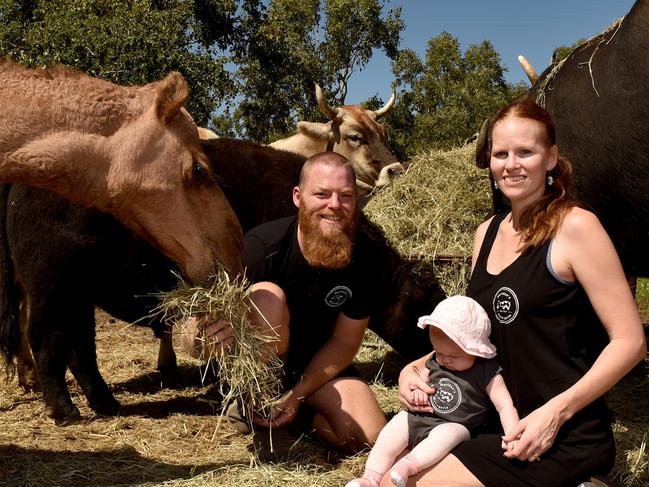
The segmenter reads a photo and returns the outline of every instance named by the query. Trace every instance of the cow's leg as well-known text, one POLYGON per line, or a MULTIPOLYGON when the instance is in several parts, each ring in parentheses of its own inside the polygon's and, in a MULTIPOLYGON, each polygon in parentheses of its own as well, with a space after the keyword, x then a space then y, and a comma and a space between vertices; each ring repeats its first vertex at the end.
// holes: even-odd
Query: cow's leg
MULTIPOLYGON (((156 334, 160 340, 157 365, 157 369, 160 373, 163 384, 174 385, 178 384, 180 379, 177 364, 177 358, 173 347, 172 338, 172 326, 168 325, 163 327, 163 332, 159 334, 156 334)), ((159 328, 153 328, 156 330, 159 328)))
POLYGON ((19 386, 26 391, 39 391, 41 390, 39 377, 30 346, 28 332, 28 307, 24 298, 19 307, 19 323, 21 342, 20 352, 17 358, 17 373, 19 386))
POLYGON ((98 369, 96 352, 95 335, 94 306, 77 306, 73 320, 68 322, 69 335, 68 340, 71 346, 69 365, 73 375, 83 391, 91 408, 100 415, 111 416, 119 414, 120 410, 120 405, 113 395, 98 369))
POLYGON ((29 326, 29 340, 41 381, 41 385, 47 414, 58 423, 67 423, 80 417, 80 413, 77 407, 73 404, 65 382, 65 375, 70 353, 69 345, 66 341, 66 334, 61 327, 55 327, 56 321, 46 315, 37 312, 32 314, 29 326))

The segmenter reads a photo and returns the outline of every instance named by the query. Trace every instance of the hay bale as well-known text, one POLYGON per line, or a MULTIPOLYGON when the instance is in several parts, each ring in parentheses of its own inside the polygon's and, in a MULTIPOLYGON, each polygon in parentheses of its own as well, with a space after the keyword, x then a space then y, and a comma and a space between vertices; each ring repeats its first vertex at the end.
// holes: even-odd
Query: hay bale
POLYGON ((380 253, 381 273, 379 304, 368 326, 405 358, 416 359, 430 349, 427 333, 415 327, 418 316, 430 313, 446 295, 464 294, 470 273, 470 255, 475 231, 478 225, 487 218, 491 210, 491 197, 487 172, 479 170, 474 163, 475 144, 446 152, 430 151, 415 156, 406 169, 391 185, 376 192, 364 208, 361 229, 376 245, 380 253), (455 256, 440 260, 440 256, 455 256))

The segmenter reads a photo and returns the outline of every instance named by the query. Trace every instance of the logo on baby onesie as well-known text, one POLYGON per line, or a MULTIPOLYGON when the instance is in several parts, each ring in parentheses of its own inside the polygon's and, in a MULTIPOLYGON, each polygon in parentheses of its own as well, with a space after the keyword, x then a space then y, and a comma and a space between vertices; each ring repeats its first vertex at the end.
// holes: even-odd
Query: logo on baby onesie
POLYGON ((348 287, 340 285, 335 287, 329 291, 325 298, 325 303, 330 307, 336 308, 340 306, 346 302, 352 295, 352 291, 348 287))
POLYGON ((447 378, 443 378, 435 385, 436 393, 430 397, 430 402, 435 412, 442 414, 447 414, 456 410, 462 402, 462 393, 458 384, 452 380, 447 378))
POLYGON ((519 308, 519 302, 517 297, 513 290, 506 287, 501 287, 496 293, 493 300, 493 309, 496 319, 502 324, 507 324, 512 322, 518 314, 519 308))

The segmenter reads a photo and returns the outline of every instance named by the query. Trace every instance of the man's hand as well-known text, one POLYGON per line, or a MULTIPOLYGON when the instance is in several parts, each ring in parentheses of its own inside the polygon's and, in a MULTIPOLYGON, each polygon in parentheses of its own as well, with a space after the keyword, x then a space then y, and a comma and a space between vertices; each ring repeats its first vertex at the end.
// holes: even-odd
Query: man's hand
POLYGON ((271 428, 269 427, 278 428, 286 426, 294 420, 302 401, 291 389, 286 394, 279 399, 273 407, 268 418, 256 417, 254 422, 262 427, 271 428))
POLYGON ((230 323, 224 320, 220 320, 215 323, 211 323, 206 315, 189 317, 184 324, 184 332, 181 338, 181 344, 184 351, 193 357, 205 360, 211 357, 218 356, 221 351, 229 349, 234 343, 234 332, 230 323))

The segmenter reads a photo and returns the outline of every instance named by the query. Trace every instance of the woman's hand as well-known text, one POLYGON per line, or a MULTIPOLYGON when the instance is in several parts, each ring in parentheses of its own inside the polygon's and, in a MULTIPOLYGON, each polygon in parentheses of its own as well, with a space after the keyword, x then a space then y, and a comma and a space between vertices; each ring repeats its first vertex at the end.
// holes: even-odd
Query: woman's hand
POLYGON ((416 412, 426 412, 433 413, 433 409, 429 401, 429 396, 435 394, 436 390, 427 384, 429 372, 427 368, 421 370, 413 364, 409 364, 401 371, 399 379, 399 399, 401 403, 406 409, 416 412))
POLYGON ((550 449, 560 428, 565 421, 562 417, 559 409, 550 401, 519 421, 517 425, 503 437, 504 456, 508 458, 516 458, 523 461, 536 461, 540 459, 541 455, 550 449))
POLYGON ((302 401, 291 389, 286 394, 279 399, 272 408, 268 418, 256 417, 254 422, 259 425, 266 428, 277 428, 285 426, 289 424, 294 420, 302 401))

